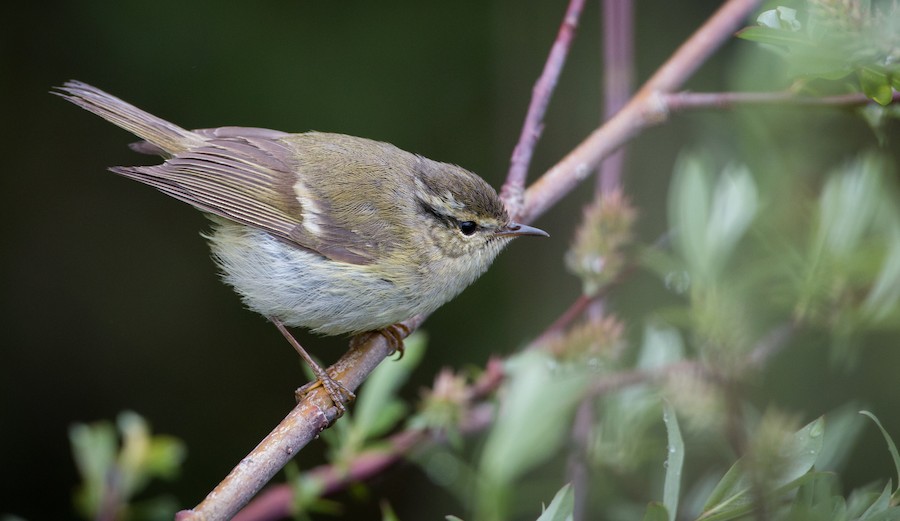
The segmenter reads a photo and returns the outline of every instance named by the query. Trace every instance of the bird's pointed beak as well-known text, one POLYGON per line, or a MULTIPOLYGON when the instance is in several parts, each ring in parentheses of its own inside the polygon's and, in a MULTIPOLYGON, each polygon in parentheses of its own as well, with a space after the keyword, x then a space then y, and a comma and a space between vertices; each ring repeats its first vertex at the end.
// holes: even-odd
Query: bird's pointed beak
POLYGON ((505 227, 497 231, 496 234, 502 236, 514 237, 521 236, 540 236, 549 237, 548 233, 540 229, 522 224, 511 222, 505 227))

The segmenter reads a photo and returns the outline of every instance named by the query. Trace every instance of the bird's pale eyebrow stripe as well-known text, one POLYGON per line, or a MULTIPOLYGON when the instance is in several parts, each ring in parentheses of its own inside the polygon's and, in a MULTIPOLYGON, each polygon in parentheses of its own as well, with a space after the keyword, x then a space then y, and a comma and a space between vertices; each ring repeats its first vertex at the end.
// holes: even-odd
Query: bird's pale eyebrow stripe
POLYGON ((444 199, 447 204, 452 208, 458 210, 462 210, 466 208, 466 205, 456 200, 455 196, 449 190, 445 192, 444 199))

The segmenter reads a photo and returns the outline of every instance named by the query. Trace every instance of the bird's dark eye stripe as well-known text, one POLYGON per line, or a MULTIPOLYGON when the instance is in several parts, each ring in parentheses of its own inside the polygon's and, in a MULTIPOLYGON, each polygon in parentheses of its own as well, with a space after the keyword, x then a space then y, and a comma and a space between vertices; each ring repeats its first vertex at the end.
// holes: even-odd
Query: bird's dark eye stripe
POLYGON ((423 201, 420 201, 420 206, 423 212, 424 213, 432 216, 436 219, 449 225, 452 225, 453 219, 439 212, 433 207, 423 201))
POLYGON ((451 227, 457 227, 460 231, 462 233, 467 236, 473 235, 479 228, 478 222, 472 221, 460 221, 453 217, 442 213, 438 211, 432 206, 420 200, 420 208, 424 214, 429 215, 451 227))
POLYGON ((463 221, 459 223, 460 231, 465 235, 472 235, 477 230, 478 226, 474 221, 463 221))

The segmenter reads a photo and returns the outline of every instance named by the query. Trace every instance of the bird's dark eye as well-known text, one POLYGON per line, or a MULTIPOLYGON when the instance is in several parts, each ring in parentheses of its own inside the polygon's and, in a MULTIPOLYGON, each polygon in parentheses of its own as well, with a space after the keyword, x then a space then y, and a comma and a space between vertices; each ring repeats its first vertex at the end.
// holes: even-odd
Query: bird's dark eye
POLYGON ((463 221, 459 223, 459 228, 462 233, 467 236, 472 235, 476 231, 478 227, 476 223, 472 221, 463 221))

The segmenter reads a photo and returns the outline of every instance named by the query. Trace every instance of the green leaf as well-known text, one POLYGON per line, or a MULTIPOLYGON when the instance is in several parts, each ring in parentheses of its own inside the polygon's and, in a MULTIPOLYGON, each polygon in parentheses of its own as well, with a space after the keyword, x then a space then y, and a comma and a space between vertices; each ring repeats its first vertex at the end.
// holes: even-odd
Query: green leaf
POLYGON ((117 461, 118 469, 119 486, 127 499, 144 488, 151 479, 159 477, 170 478, 176 476, 186 455, 186 449, 182 441, 172 436, 152 435, 148 422, 141 416, 131 411, 123 411, 117 418, 118 429, 121 434, 122 444, 117 461))
MULTIPOLYGON (((780 452, 783 471, 773 483, 769 494, 781 494, 799 487, 804 483, 814 478, 815 474, 809 472, 812 468, 822 448, 824 435, 824 421, 821 417, 807 425, 794 434, 789 442, 780 452)), ((749 511, 752 507, 753 498, 750 492, 750 480, 744 468, 744 463, 742 459, 737 461, 725 475, 710 495, 700 519, 707 521, 732 519, 749 511)))
POLYGON ((382 521, 399 521, 398 517, 388 502, 385 500, 381 502, 382 521))
POLYGON ((103 421, 90 424, 75 424, 70 429, 69 435, 74 458, 81 477, 81 483, 75 495, 76 508, 86 517, 95 518, 101 510, 112 512, 129 510, 131 518, 137 519, 141 512, 174 512, 173 501, 167 498, 149 499, 134 505, 128 504, 132 497, 145 488, 150 479, 157 477, 171 477, 177 473, 186 453, 183 442, 170 436, 152 435, 148 424, 144 418, 132 411, 124 411, 117 417, 118 435, 111 422, 103 421))
POLYGON ((900 297, 900 232, 895 231, 891 235, 889 241, 890 245, 879 273, 863 305, 863 309, 876 321, 885 319, 895 307, 900 297))
POLYGON ((706 226, 708 221, 710 188, 706 173, 706 166, 698 157, 691 155, 684 155, 678 158, 670 192, 669 208, 671 225, 676 230, 675 243, 691 272, 706 273, 709 253, 706 249, 706 226))
POLYGON ((890 507, 891 486, 892 487, 890 480, 888 482, 880 495, 869 507, 860 518, 860 521, 867 521, 872 519, 877 515, 881 514, 890 507))
POLYGON ((825 421, 823 417, 819 418, 808 424, 795 434, 782 454, 786 467, 781 478, 775 483, 779 485, 786 485, 798 479, 811 470, 817 459, 823 447, 824 437, 825 421))
POLYGON ((868 155, 844 167, 844 173, 830 177, 823 190, 820 199, 820 223, 818 232, 819 242, 827 248, 826 252, 844 259, 856 251, 864 233, 874 220, 880 205, 874 203, 881 200, 882 186, 880 174, 884 167, 883 162, 878 156, 868 155))
MULTIPOLYGON (((755 505, 755 497, 749 493, 749 486, 744 488, 737 494, 728 498, 722 503, 715 506, 709 510, 705 510, 701 516, 697 518, 700 521, 724 521, 739 518, 752 511, 755 505)), ((780 487, 767 491, 767 495, 779 496, 785 494, 801 487, 805 484, 817 478, 822 473, 810 472, 797 479, 780 487)))
POLYGON ((724 169, 713 188, 708 175, 710 168, 703 159, 694 155, 684 155, 678 159, 670 195, 670 221, 677 234, 675 239, 678 251, 684 259, 693 280, 714 279, 722 269, 736 245, 756 215, 758 203, 757 190, 749 171, 742 167, 729 167, 724 169))
POLYGON ((758 204, 757 190, 751 174, 746 168, 730 166, 724 169, 716 185, 710 210, 709 221, 707 225, 707 243, 718 264, 724 264, 738 242, 744 234, 756 215, 758 204))
POLYGON ((866 424, 858 419, 858 406, 852 403, 829 412, 825 415, 828 426, 823 442, 823 446, 815 465, 817 470, 838 472, 844 467, 844 463, 855 448, 858 439, 866 424))
POLYGON ((587 379, 587 373, 562 370, 550 356, 541 352, 529 351, 507 362, 508 381, 498 416, 485 444, 480 466, 482 474, 491 484, 501 485, 510 483, 517 477, 554 453, 566 437, 575 406, 582 396, 587 379))
POLYGON ((863 66, 856 71, 863 91, 865 95, 882 106, 886 106, 892 102, 893 92, 890 76, 883 70, 869 66, 863 66))
POLYGON ((656 502, 651 502, 648 506, 642 521, 669 521, 674 517, 670 517, 670 513, 662 503, 656 502))
POLYGON ((311 512, 317 512, 328 513, 336 515, 342 511, 342 505, 332 500, 326 499, 322 497, 325 485, 321 479, 313 477, 308 474, 301 474, 295 478, 290 480, 291 489, 293 493, 291 508, 292 513, 296 516, 311 512))
POLYGON ((865 519, 865 521, 900 521, 900 507, 893 507, 878 513, 870 517, 865 519))
POLYGON ((685 450, 683 441, 675 412, 671 404, 665 403, 663 416, 668 436, 668 456, 666 462, 666 472, 664 484, 663 503, 669 515, 668 521, 674 521, 678 508, 681 479, 685 450))
POLYGON ((859 487, 851 491, 848 497, 847 504, 847 508, 848 516, 852 519, 859 519, 865 511, 879 498, 880 492, 877 488, 875 483, 869 483, 869 484, 859 487))
POLYGON ((889 434, 875 415, 868 411, 860 411, 860 413, 870 418, 877 426, 883 435, 888 446, 888 449, 892 457, 895 469, 898 475, 898 490, 900 490, 900 455, 894 442, 889 434))
POLYGON ((726 473, 713 490, 703 508, 704 514, 700 519, 712 519, 707 513, 723 511, 727 511, 730 504, 738 502, 745 493, 748 488, 746 481, 746 473, 743 467, 742 461, 738 460, 726 473))
POLYGON ((556 494, 548 507, 543 512, 537 521, 571 521, 573 517, 574 507, 574 490, 570 484, 565 484, 556 494))
POLYGON ((353 429, 358 431, 363 439, 370 439, 380 436, 392 428, 405 412, 405 405, 397 399, 396 392, 406 381, 411 373, 423 358, 426 347, 426 337, 423 332, 418 331, 404 341, 405 349, 403 357, 398 360, 388 360, 378 366, 372 373, 360 391, 353 413, 353 429))
POLYGON ((819 520, 848 520, 845 500, 839 495, 840 485, 837 475, 823 472, 810 473, 812 478, 798 488, 796 495, 790 503, 788 519, 819 520))
POLYGON ((106 487, 107 477, 115 463, 118 445, 115 430, 110 422, 99 422, 91 425, 79 423, 71 426, 69 430, 69 438, 74 460, 81 478, 81 483, 76 493, 75 498, 76 507, 85 517, 92 518, 98 513, 104 498, 106 487))
POLYGON ((808 37, 801 33, 779 29, 775 29, 768 27, 748 27, 739 31, 736 36, 743 39, 759 43, 777 46, 793 46, 797 45, 808 46, 809 42, 808 37))

